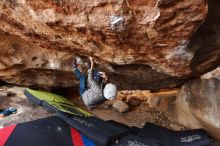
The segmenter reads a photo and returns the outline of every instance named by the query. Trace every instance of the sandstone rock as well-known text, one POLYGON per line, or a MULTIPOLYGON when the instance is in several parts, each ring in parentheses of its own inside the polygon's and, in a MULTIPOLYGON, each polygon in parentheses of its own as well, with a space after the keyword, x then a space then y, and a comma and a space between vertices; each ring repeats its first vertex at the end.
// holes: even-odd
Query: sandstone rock
POLYGON ((137 97, 133 97, 135 96, 131 97, 128 99, 127 100, 128 105, 133 106, 137 106, 141 104, 142 100, 141 100, 137 97))
POLYGON ((176 105, 177 118, 178 122, 184 125, 189 128, 203 128, 207 130, 211 135, 219 139, 220 139, 220 85, 220 80, 219 80, 215 78, 209 80, 205 79, 196 79, 189 82, 184 85, 180 91, 180 92, 177 98, 176 105))
POLYGON ((220 24, 220 20, 218 19, 220 16, 219 9, 220 5, 220 1, 216 0, 209 0, 208 3, 209 6, 208 15, 203 25, 200 27, 191 40, 189 46, 188 45, 188 50, 194 50, 195 52, 193 59, 191 61, 191 69, 194 74, 195 75, 202 74, 209 71, 215 69, 218 65, 219 67, 220 57, 219 41, 220 27, 219 29, 220 24))
POLYGON ((181 126, 172 124, 170 126, 173 130, 178 131, 184 130, 183 129, 181 126))
POLYGON ((216 78, 216 79, 220 80, 220 66, 215 69, 201 76, 202 79, 212 79, 216 78))
MULTIPOLYGON (((77 0, 68 1, 52 0, 40 0, 36 1, 32 0, 2 0, 0 3, 0 47, 0 79, 7 82, 16 84, 29 86, 33 85, 55 87, 53 86, 71 87, 78 84, 71 72, 70 66, 72 58, 76 56, 84 57, 89 56, 94 57, 99 69, 106 71, 110 77, 111 81, 118 85, 118 89, 158 89, 162 88, 173 87, 182 83, 195 73, 200 74, 208 70, 215 65, 218 59, 213 60, 209 65, 204 66, 202 60, 210 60, 214 56, 216 59, 216 46, 210 53, 202 50, 208 50, 212 46, 202 47, 200 46, 193 49, 199 42, 190 40, 195 32, 204 21, 208 11, 207 6, 207 0, 183 0, 179 1, 169 0, 142 0, 138 1, 126 0, 110 1, 104 0, 87 1, 77 0), (189 42, 192 49, 187 49, 189 42), (204 57, 203 53, 207 56, 211 57, 210 58, 204 57), (205 59, 201 60, 200 55, 205 59)), ((207 30, 203 26, 202 33, 207 30)), ((214 17, 217 13, 213 16, 214 20, 220 17, 214 17)), ((219 42, 214 39, 213 43, 219 42)), ((208 21, 212 21, 213 19, 208 19, 208 21)), ((214 10, 210 13, 214 14, 214 10)), ((216 33, 215 37, 220 33, 216 33)), ((201 39, 205 39, 202 35, 201 39)))
POLYGON ((6 97, 12 97, 16 96, 16 93, 14 92, 8 91, 6 95, 8 96, 6 97))
POLYGON ((157 96, 153 94, 152 94, 148 97, 147 102, 149 106, 149 107, 153 108, 153 107, 157 106, 161 98, 160 96, 157 96))
POLYGON ((129 106, 124 102, 120 100, 118 100, 114 102, 113 107, 118 111, 122 113, 125 112, 129 111, 129 106))

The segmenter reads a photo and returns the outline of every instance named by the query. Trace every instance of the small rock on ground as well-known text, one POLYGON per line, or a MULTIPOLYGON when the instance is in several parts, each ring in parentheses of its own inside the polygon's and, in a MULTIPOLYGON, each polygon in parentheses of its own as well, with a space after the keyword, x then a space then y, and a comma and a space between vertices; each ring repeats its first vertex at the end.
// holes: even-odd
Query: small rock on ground
POLYGON ((129 106, 124 102, 120 100, 118 100, 114 102, 113 107, 114 108, 118 111, 122 113, 125 112, 129 111, 129 106))

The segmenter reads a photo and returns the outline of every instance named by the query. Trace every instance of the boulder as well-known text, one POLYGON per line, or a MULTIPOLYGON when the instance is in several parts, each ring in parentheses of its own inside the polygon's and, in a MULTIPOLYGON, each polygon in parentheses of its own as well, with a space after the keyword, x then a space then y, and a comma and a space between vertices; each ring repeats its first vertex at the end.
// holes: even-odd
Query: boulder
POLYGON ((113 106, 112 104, 113 108, 122 113, 129 111, 129 106, 124 102, 120 100, 116 100, 113 104, 113 106))
MULTIPOLYGON (((198 78, 190 81, 184 84, 179 93, 176 100, 176 107, 175 112, 177 117, 177 121, 185 126, 189 128, 203 128, 209 132, 210 134, 218 139, 220 139, 220 89, 220 81, 217 77, 216 79, 217 74, 216 73, 218 69, 214 71, 205 75, 206 79, 202 78, 198 78), (213 74, 213 78, 212 79, 210 75, 215 72, 215 74, 213 74), (209 76, 209 79, 207 79, 207 76, 209 76)), ((220 73, 219 71, 218 77, 220 77, 220 73)))
POLYGON ((209 6, 216 9, 210 10, 210 20, 208 17, 206 25, 200 29, 197 36, 197 30, 204 22, 208 12, 208 7, 207 0, 183 0, 179 1, 171 0, 142 0, 138 1, 126 0, 89 0, 85 1, 79 0, 64 1, 58 0, 40 0, 36 1, 32 0, 1 0, 0 3, 0 64, 0 80, 10 83, 29 86, 68 87, 79 85, 71 71, 71 62, 76 56, 80 57, 86 62, 83 58, 90 56, 94 57, 97 68, 106 72, 109 76, 112 82, 118 85, 118 89, 152 89, 156 90, 162 88, 174 87, 181 84, 186 80, 192 76, 201 74, 216 65, 219 56, 215 54, 218 46, 216 39, 213 39, 212 43, 217 45, 212 46, 208 43, 206 47, 199 45, 198 41, 209 42, 206 37, 200 34, 215 28, 214 35, 208 39, 217 38, 218 34, 218 15, 217 11, 219 2, 216 0, 209 6), (204 65, 204 61, 208 61, 208 65, 204 65), (217 24, 209 27, 208 28, 209 24, 217 24), (215 59, 210 61, 213 55, 215 59), (203 59, 199 58, 203 55, 203 59))

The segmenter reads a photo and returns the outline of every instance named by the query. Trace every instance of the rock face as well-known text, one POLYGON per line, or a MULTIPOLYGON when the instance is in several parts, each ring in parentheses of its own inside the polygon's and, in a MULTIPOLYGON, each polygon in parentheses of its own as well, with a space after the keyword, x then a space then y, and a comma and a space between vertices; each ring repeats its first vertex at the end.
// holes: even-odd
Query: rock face
POLYGON ((198 30, 191 40, 191 41, 188 47, 189 50, 194 50, 195 54, 190 64, 192 72, 195 74, 202 74, 214 69, 219 66, 220 58, 220 43, 219 39, 220 29, 220 20, 218 19, 220 16, 219 9, 220 5, 220 1, 216 0, 209 0, 208 2, 209 8, 209 12, 206 20, 204 23, 198 30))
POLYGON ((10 83, 14 83, 20 85, 24 85, 29 86, 36 85, 44 87, 44 86, 49 87, 53 87, 54 85, 59 86, 67 87, 72 86, 71 83, 75 81, 73 76, 71 72, 61 71, 64 70, 70 70, 70 66, 65 65, 68 60, 72 55, 66 52, 61 52, 50 50, 44 49, 11 35, 6 35, 1 33, 0 38, 1 41, 0 44, 1 51, 0 56, 0 77, 1 79, 10 83), (59 71, 55 69, 59 66, 59 71))
MULTIPOLYGON (((216 74, 212 77, 214 78, 206 79, 197 79, 190 81, 183 86, 177 97, 176 104, 176 113, 178 122, 190 128, 203 128, 207 130, 210 134, 219 139, 220 139, 220 85, 220 80, 216 78, 216 74)), ((209 76, 210 77, 211 72, 210 74, 209 72, 209 76)), ((220 76, 220 72, 219 74, 219 78, 220 76)), ((204 75, 207 77, 208 75, 204 75)))
MULTIPOLYGON (((4 81, 21 85, 55 86, 70 87, 78 84, 71 72, 70 64, 73 57, 78 56, 82 57, 89 56, 94 57, 98 68, 107 72, 110 77, 111 81, 118 85, 119 89, 157 89, 177 86, 191 76, 200 74, 215 66, 218 59, 215 54, 218 44, 214 47, 207 45, 202 47, 198 44, 198 40, 203 40, 204 36, 197 35, 193 36, 198 28, 205 20, 208 10, 207 0, 183 0, 179 1, 171 0, 141 0, 137 1, 129 0, 96 0, 92 1, 72 0, 67 0, 63 1, 59 0, 1 0, 0 3, 0 50, 0 79, 4 81), (208 65, 204 65, 203 59, 208 60, 208 65), (212 52, 205 51, 211 47, 212 52), (203 52, 210 57, 206 58, 203 52), (214 56, 215 60, 209 60, 214 56), (193 37, 193 41, 189 40, 193 37), (200 56, 203 56, 202 61, 200 56)), ((214 21, 210 18, 205 25, 214 24, 218 23, 213 15, 214 21)), ((203 27, 199 32, 200 34, 212 28, 203 27)), ((209 14, 220 15, 212 9, 209 14)), ((219 3, 217 0, 214 2, 216 8, 219 3)), ((213 43, 219 42, 214 39, 213 43)), ((216 33, 215 37, 220 33, 216 33)))

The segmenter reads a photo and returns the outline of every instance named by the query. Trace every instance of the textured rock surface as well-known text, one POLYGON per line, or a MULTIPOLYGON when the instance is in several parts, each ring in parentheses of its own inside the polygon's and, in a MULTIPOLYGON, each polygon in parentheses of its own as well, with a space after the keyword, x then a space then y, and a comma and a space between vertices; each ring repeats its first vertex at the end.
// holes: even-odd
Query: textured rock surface
POLYGON ((180 91, 179 95, 177 96, 176 105, 176 109, 177 121, 187 127, 192 128, 201 128, 201 127, 207 130, 210 134, 219 139, 220 139, 220 85, 220 80, 216 79, 217 78, 214 78, 210 79, 196 79, 189 82, 184 85, 180 91))
POLYGON ((215 69, 209 72, 204 74, 204 75, 201 76, 202 79, 216 79, 220 80, 220 66, 215 69))
POLYGON ((209 8, 209 12, 206 20, 196 33, 191 40, 191 42, 189 45, 188 49, 190 50, 194 50, 195 54, 190 64, 192 72, 197 75, 202 73, 208 72, 213 69, 214 69, 220 65, 220 37, 220 12, 219 14, 220 1, 216 0, 209 0, 208 2, 209 8))
POLYGON ((32 85, 36 85, 44 87, 53 86, 61 86, 66 87, 73 86, 70 84, 75 81, 73 76, 71 72, 66 72, 61 70, 70 70, 70 65, 65 65, 68 60, 71 61, 71 54, 63 51, 61 52, 50 50, 44 49, 39 47, 13 36, 0 33, 0 41, 1 39, 0 46, 1 50, 0 55, 0 78, 5 81, 12 83, 23 85, 31 86, 32 85), (59 71, 55 70, 59 67, 59 71))
POLYGON ((130 111, 129 110, 129 106, 124 102, 120 100, 116 100, 113 104, 113 106, 112 104, 113 108, 122 113, 130 111))
MULTIPOLYGON (((176 86, 180 84, 193 73, 190 65, 193 59, 193 66, 202 65, 198 58, 201 53, 194 55, 195 51, 201 50, 200 46, 194 49, 197 42, 193 40, 190 45, 192 49, 187 49, 190 39, 205 19, 207 12, 207 0, 183 0, 179 1, 169 0, 142 0, 138 1, 126 0, 94 0, 96 1, 68 0, 63 1, 57 0, 40 0, 36 1, 32 0, 2 0, 0 3, 0 30, 2 31, 0 43, 1 47, 0 72, 0 79, 8 82, 25 85, 60 86, 66 87, 78 84, 70 71, 70 63, 73 56, 94 56, 99 68, 104 70, 109 74, 112 81, 117 84, 119 88, 142 89, 140 88, 156 89, 176 86)), ((209 69, 211 65, 215 64, 215 60, 210 65, 201 67, 195 71, 200 73, 209 69)), ((209 56, 216 56, 212 52, 209 56)))

